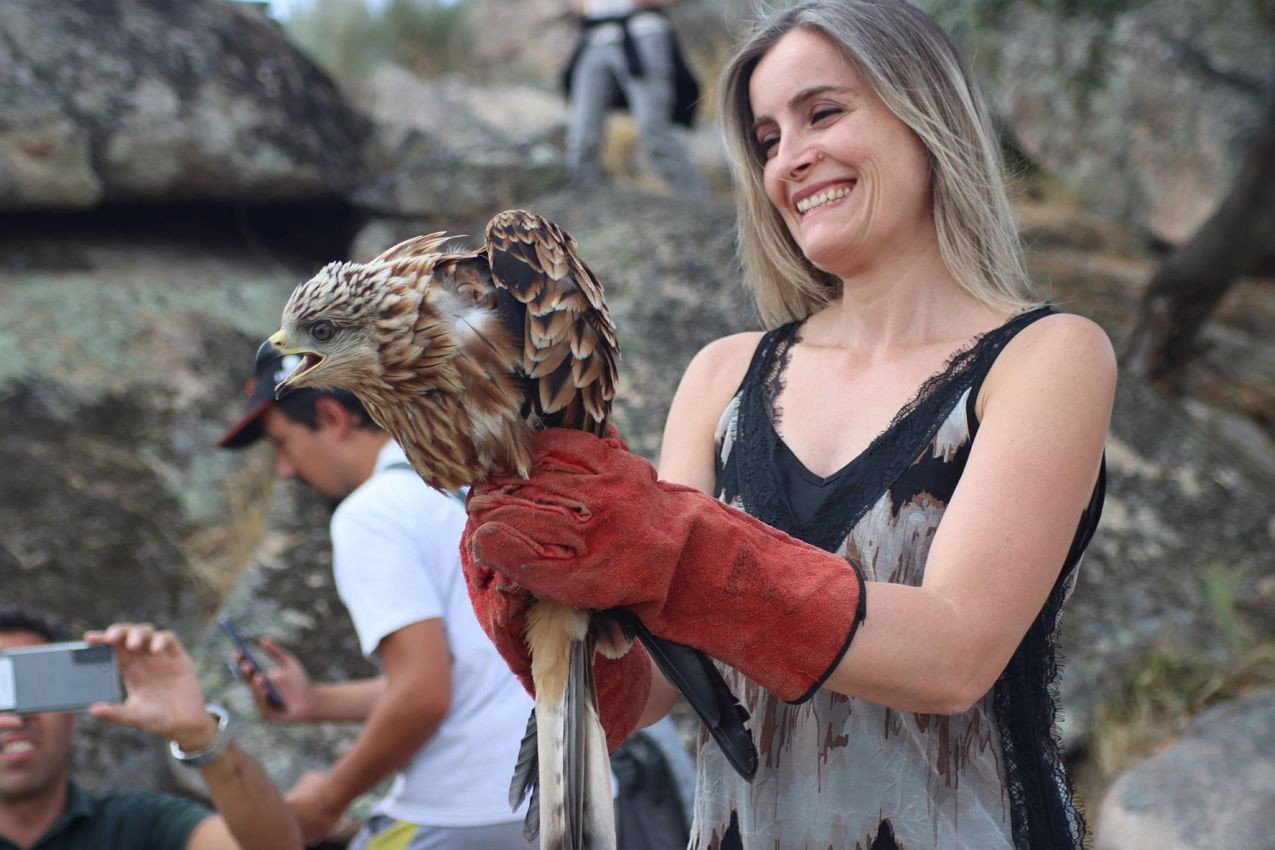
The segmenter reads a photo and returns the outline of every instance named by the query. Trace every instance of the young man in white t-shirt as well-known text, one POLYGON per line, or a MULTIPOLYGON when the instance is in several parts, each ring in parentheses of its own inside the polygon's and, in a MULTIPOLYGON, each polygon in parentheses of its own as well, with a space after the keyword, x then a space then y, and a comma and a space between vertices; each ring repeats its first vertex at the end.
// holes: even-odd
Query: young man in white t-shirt
POLYGON ((357 850, 447 848, 451 850, 525 850, 521 813, 508 810, 508 783, 532 702, 478 626, 460 569, 458 545, 466 514, 459 499, 426 486, 407 464, 401 449, 372 422, 357 400, 348 394, 300 390, 276 402, 271 389, 291 369, 285 357, 264 365, 251 386, 248 412, 221 438, 220 445, 237 449, 264 437, 274 446, 278 476, 301 479, 324 498, 340 502, 332 518, 333 566, 338 593, 351 615, 363 652, 385 671, 375 679, 313 684, 297 659, 268 638, 260 643, 278 666, 268 675, 286 707, 279 711, 268 704, 260 677, 252 677, 253 690, 263 716, 275 722, 364 722, 354 746, 326 771, 305 774, 286 796, 309 842, 326 836, 355 798, 397 772, 391 789, 349 847, 357 850))

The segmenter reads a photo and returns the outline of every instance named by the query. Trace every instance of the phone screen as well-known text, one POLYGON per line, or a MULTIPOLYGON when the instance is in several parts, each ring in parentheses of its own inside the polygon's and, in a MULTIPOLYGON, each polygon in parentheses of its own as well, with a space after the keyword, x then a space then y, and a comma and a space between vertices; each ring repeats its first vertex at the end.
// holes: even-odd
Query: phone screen
POLYGON ((250 667, 262 677, 267 695, 267 702, 277 710, 284 710, 285 704, 275 688, 266 676, 264 669, 260 666, 250 651, 246 643, 240 636, 230 620, 224 616, 220 616, 217 623, 229 637, 250 667))

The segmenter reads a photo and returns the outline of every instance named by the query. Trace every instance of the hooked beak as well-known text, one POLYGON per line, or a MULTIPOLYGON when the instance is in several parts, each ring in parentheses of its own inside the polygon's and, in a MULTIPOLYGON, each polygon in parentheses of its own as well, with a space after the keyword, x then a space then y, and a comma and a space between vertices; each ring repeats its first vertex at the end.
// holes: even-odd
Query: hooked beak
POLYGON ((295 381, 315 368, 322 362, 322 355, 303 349, 290 347, 287 342, 287 333, 283 330, 279 330, 264 342, 257 351, 253 370, 259 375, 262 371, 265 363, 274 357, 295 354, 302 355, 301 364, 274 387, 275 400, 281 400, 295 388, 295 381))

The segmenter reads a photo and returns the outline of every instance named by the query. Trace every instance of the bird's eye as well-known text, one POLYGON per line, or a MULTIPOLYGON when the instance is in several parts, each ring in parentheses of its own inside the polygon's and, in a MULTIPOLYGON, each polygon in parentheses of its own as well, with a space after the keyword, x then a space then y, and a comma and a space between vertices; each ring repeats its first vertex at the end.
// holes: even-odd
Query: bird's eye
POLYGON ((327 319, 316 321, 310 330, 310 334, 317 342, 327 342, 335 335, 336 331, 334 324, 327 319))

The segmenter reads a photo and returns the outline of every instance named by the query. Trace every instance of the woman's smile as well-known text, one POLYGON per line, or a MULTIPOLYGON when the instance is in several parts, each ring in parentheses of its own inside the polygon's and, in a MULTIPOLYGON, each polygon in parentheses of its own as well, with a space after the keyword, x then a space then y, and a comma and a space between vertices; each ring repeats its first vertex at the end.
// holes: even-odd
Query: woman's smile
POLYGON ((847 180, 813 186, 794 193, 792 197, 792 205, 799 218, 803 220, 811 214, 829 207, 838 205, 850 195, 857 184, 856 180, 847 180))

